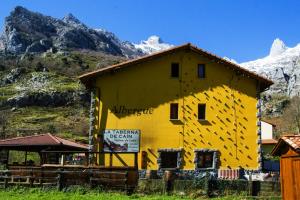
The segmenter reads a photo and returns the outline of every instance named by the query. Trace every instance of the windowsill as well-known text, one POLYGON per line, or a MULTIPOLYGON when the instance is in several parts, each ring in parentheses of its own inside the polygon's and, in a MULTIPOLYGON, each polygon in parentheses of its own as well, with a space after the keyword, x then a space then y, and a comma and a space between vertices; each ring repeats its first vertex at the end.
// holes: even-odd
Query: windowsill
POLYGON ((171 121, 180 121, 180 119, 168 119, 171 121))
POLYGON ((199 122, 207 122, 209 120, 205 119, 198 119, 199 122))
POLYGON ((211 167, 209 168, 195 168, 195 170, 205 171, 206 170, 212 170, 216 169, 211 167))
POLYGON ((160 170, 178 170, 180 168, 176 167, 174 168, 160 168, 160 170))

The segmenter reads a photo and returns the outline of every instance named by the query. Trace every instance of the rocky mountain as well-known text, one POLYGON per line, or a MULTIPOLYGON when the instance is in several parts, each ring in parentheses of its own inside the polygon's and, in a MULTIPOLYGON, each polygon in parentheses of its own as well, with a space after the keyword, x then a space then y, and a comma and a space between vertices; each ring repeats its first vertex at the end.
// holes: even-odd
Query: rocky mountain
POLYGON ((80 74, 98 69, 102 67, 115 64, 125 60, 168 48, 172 46, 164 43, 156 36, 137 44, 120 40, 114 33, 101 29, 94 29, 87 26, 70 13, 62 19, 58 19, 28 10, 22 7, 16 7, 5 20, 4 32, 0 36, 0 138, 49 132, 57 134, 63 137, 84 141, 87 139, 88 125, 89 94, 76 77, 80 74))
POLYGON ((263 58, 248 62, 240 63, 241 66, 245 68, 267 77, 274 81, 274 84, 267 93, 270 94, 276 94, 285 95, 291 97, 300 94, 300 43, 294 47, 287 47, 282 40, 277 38, 274 41, 270 49, 269 55, 263 58))
POLYGON ((175 45, 167 44, 169 43, 164 43, 161 38, 155 35, 154 35, 152 36, 151 36, 146 40, 141 41, 140 44, 134 44, 134 47, 138 49, 141 49, 145 54, 149 54, 160 51, 167 49, 168 49, 174 46, 175 45))
POLYGON ((117 36, 110 32, 102 29, 94 29, 88 27, 70 13, 62 19, 58 19, 38 13, 30 11, 25 8, 17 6, 5 20, 5 26, 3 35, 0 38, 0 50, 5 52, 14 54, 35 53, 40 53, 50 51, 65 51, 71 49, 83 49, 103 52, 108 54, 130 58, 141 56, 156 51, 168 48, 172 45, 163 44, 157 36, 151 36, 148 40, 144 41, 140 44, 133 44, 127 41, 121 41, 117 36))

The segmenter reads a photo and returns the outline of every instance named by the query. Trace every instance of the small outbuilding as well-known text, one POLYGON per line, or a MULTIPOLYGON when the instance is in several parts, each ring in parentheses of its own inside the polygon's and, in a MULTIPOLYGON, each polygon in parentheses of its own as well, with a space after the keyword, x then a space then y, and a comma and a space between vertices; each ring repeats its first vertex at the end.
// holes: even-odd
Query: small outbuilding
POLYGON ((34 166, 45 164, 45 163, 54 164, 58 163, 61 156, 59 152, 70 151, 88 151, 88 146, 81 144, 58 137, 48 133, 46 134, 42 134, 22 137, 18 137, 9 139, 0 140, 1 163, 9 164, 9 151, 18 151, 25 152, 24 162, 20 163, 14 162, 13 165, 18 165, 29 166, 36 165, 34 166), (27 161, 27 152, 33 152, 38 153, 40 162, 38 164, 27 161))
POLYGON ((274 129, 276 126, 275 124, 265 120, 262 120, 261 123, 261 135, 262 149, 264 154, 270 154, 272 150, 277 143, 277 141, 274 137, 274 129))
POLYGON ((280 156, 280 170, 281 184, 282 198, 285 200, 295 200, 300 199, 300 135, 286 135, 281 137, 271 153, 274 156, 280 156))

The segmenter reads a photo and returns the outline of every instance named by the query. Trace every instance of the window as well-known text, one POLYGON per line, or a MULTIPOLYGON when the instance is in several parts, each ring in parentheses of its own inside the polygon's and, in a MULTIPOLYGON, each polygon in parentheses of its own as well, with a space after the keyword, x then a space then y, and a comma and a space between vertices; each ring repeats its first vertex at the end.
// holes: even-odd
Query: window
POLYGON ((161 168, 177 168, 177 152, 161 152, 161 168))
POLYGON ((205 64, 198 64, 198 78, 205 78, 205 64))
POLYGON ((198 169, 216 169, 217 167, 217 161, 218 163, 217 154, 217 150, 205 149, 196 149, 195 152, 195 161, 194 159, 195 164, 195 168, 198 169))
POLYGON ((213 153, 211 152, 205 152, 201 153, 203 152, 200 153, 199 151, 198 155, 198 159, 197 168, 212 168, 213 162, 213 153))
POLYGON ((178 103, 171 103, 170 106, 170 119, 173 120, 177 120, 178 118, 178 103))
POLYGON ((172 63, 171 66, 171 77, 178 78, 179 76, 179 63, 172 63))
POLYGON ((198 120, 205 120, 206 110, 206 104, 198 104, 198 120))
POLYGON ((161 169, 179 169, 182 165, 183 158, 182 157, 182 148, 167 148, 165 149, 158 149, 158 160, 157 158, 158 168, 161 169))

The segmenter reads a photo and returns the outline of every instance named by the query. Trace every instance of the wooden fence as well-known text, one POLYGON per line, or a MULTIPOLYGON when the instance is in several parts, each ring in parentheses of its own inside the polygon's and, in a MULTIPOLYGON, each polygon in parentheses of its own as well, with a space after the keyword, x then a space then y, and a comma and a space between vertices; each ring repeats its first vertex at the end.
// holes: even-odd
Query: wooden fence
POLYGON ((9 186, 16 185, 21 185, 33 187, 46 186, 56 186, 60 190, 67 186, 74 185, 90 185, 90 187, 100 186, 101 187, 106 187, 116 189, 120 189, 128 191, 132 191, 136 187, 138 179, 138 173, 136 169, 132 168, 124 168, 118 167, 112 168, 108 168, 72 167, 65 167, 63 168, 55 166, 48 166, 46 167, 25 167, 27 168, 21 167, 13 169, 0 171, 0 184, 5 188, 9 186))

